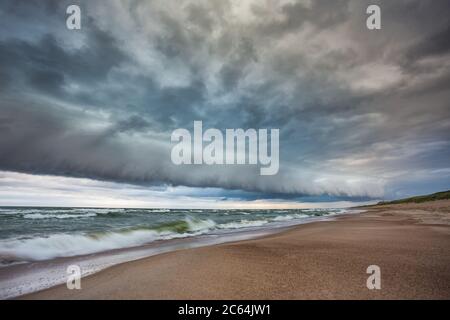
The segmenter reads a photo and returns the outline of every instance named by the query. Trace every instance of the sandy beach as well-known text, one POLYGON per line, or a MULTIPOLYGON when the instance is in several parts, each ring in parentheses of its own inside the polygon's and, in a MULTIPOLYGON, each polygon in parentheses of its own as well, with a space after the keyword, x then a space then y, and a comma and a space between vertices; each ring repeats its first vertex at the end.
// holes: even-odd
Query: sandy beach
POLYGON ((317 222, 297 226, 280 233, 256 239, 192 249, 180 250, 114 266, 81 280, 82 290, 68 290, 65 284, 21 297, 25 299, 450 299, 450 200, 444 200, 417 204, 387 205, 368 208, 366 213, 345 215, 331 221, 317 222), (368 265, 378 265, 381 269, 381 290, 369 290, 366 286, 368 265))

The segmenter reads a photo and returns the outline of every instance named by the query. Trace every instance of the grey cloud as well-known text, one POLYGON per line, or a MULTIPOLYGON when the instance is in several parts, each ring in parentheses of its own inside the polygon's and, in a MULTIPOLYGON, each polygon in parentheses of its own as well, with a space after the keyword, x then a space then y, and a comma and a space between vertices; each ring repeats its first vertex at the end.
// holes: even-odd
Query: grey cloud
POLYGON ((169 145, 150 139, 131 137, 124 137, 120 140, 114 139, 114 136, 103 134, 110 129, 89 129, 77 126, 82 123, 89 127, 82 114, 69 116, 65 114, 51 113, 52 109, 41 105, 34 105, 23 107, 12 102, 3 109, 3 117, 9 121, 13 130, 0 138, 0 147, 3 152, 0 158, 0 165, 3 170, 81 177, 149 185, 161 184, 182 185, 194 187, 215 187, 229 189, 237 189, 267 193, 308 194, 322 194, 364 196, 379 194, 378 181, 365 182, 365 186, 347 185, 344 178, 335 175, 330 181, 315 185, 308 182, 308 176, 318 176, 312 173, 299 175, 294 170, 286 169, 279 175, 282 177, 268 178, 259 176, 257 167, 231 166, 223 168, 201 166, 192 166, 188 169, 175 166, 168 161, 170 154, 169 145))
POLYGON ((188 17, 189 21, 198 26, 202 29, 209 32, 212 30, 214 21, 213 20, 210 16, 209 12, 206 8, 201 6, 197 4, 190 4, 186 9, 188 12, 188 17))
POLYGON ((433 56, 448 54, 450 51, 450 45, 448 40, 450 37, 450 26, 447 25, 443 30, 438 31, 425 40, 421 41, 416 45, 408 52, 408 56, 412 59, 415 60, 426 57, 433 56))
POLYGON ((278 35, 298 31, 305 23, 309 23, 313 24, 319 28, 328 28, 345 21, 349 15, 348 5, 349 1, 347 0, 330 1, 324 0, 316 0, 309 3, 305 1, 298 1, 282 5, 279 11, 283 14, 283 19, 270 19, 270 9, 264 8, 257 3, 254 4, 253 9, 253 13, 267 19, 257 28, 261 28, 263 34, 269 34, 278 35))
POLYGON ((115 125, 114 131, 122 132, 139 131, 144 131, 150 127, 151 125, 148 121, 143 118, 138 116, 137 114, 126 119, 117 122, 116 127, 115 125))
POLYGON ((8 23, 17 26, 15 33, 0 37, 0 121, 0 170, 4 170, 84 177, 140 184, 189 186, 247 190, 251 192, 289 194, 326 194, 354 196, 380 196, 386 189, 391 195, 408 187, 400 180, 419 170, 430 175, 426 180, 430 188, 444 183, 430 172, 447 168, 448 146, 443 142, 449 140, 448 41, 448 21, 436 14, 445 10, 449 2, 437 1, 378 2, 383 9, 383 30, 373 34, 365 28, 365 6, 370 1, 312 1, 310 7, 301 1, 270 7, 256 0, 245 13, 233 11, 233 4, 226 1, 183 1, 175 12, 159 4, 135 1, 121 2, 105 11, 98 11, 101 1, 81 2, 87 17, 80 33, 68 33, 58 10, 47 12, 46 6, 54 8, 52 2, 3 4, 3 10, 13 12, 8 23), (170 132, 178 127, 192 128, 193 120, 203 120, 205 126, 220 128, 281 128, 281 171, 277 177, 261 178, 254 167, 174 167, 170 161, 170 132), (24 16, 42 23, 32 41, 23 34, 33 28, 18 17, 24 16), (423 65, 419 60, 431 56, 431 64, 423 65), (67 45, 73 39, 78 45, 67 45), (62 30, 53 26, 62 24, 62 30))

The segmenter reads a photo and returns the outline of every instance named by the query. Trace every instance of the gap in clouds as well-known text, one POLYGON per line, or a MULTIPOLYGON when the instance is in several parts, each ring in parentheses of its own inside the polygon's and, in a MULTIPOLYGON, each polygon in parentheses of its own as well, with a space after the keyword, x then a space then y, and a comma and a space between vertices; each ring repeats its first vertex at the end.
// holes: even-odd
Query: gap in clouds
POLYGON ((255 194, 244 196, 241 191, 231 192, 226 190, 214 189, 163 186, 164 187, 152 187, 100 181, 83 178, 73 178, 54 176, 44 176, 0 171, 0 206, 70 207, 128 208, 216 209, 275 209, 340 208, 371 203, 368 199, 361 199, 357 202, 346 199, 334 199, 325 201, 318 199, 309 199, 310 201, 298 201, 298 199, 264 198, 255 194))

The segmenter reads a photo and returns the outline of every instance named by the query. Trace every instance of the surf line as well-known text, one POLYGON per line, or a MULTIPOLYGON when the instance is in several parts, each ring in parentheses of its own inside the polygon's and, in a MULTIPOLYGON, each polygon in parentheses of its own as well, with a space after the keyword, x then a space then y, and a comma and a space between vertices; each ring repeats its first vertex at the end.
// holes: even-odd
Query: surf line
POLYGON ((277 175, 279 168, 279 129, 270 129, 270 135, 268 129, 249 129, 245 130, 241 128, 225 130, 225 144, 224 141, 224 134, 219 129, 209 128, 203 132, 203 125, 202 121, 194 121, 194 130, 192 136, 189 130, 182 128, 177 129, 172 132, 171 139, 171 143, 176 142, 171 151, 171 159, 173 164, 178 165, 200 165, 204 164, 209 165, 255 165, 260 164, 260 175, 277 175), (270 154, 269 151, 269 135, 270 137, 270 154), (206 146, 202 145, 206 142, 206 146))

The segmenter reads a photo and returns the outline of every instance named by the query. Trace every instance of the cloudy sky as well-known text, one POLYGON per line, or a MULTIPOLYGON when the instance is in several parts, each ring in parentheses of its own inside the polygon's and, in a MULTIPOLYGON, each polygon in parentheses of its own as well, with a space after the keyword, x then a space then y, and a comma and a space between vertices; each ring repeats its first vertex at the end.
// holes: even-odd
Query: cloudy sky
POLYGON ((212 207, 264 206, 332 206, 376 199, 389 199, 450 189, 450 2, 446 0, 335 0, 221 0, 107 1, 2 0, 0 6, 0 205, 212 207), (179 128, 193 129, 193 120, 202 120, 204 128, 280 129, 280 170, 276 176, 259 176, 259 166, 246 165, 222 166, 175 166, 170 159, 172 130, 179 128), (366 9, 370 3, 381 5, 382 30, 368 30, 366 9), (77 3, 81 9, 81 30, 67 30, 66 25, 66 7, 77 3))

